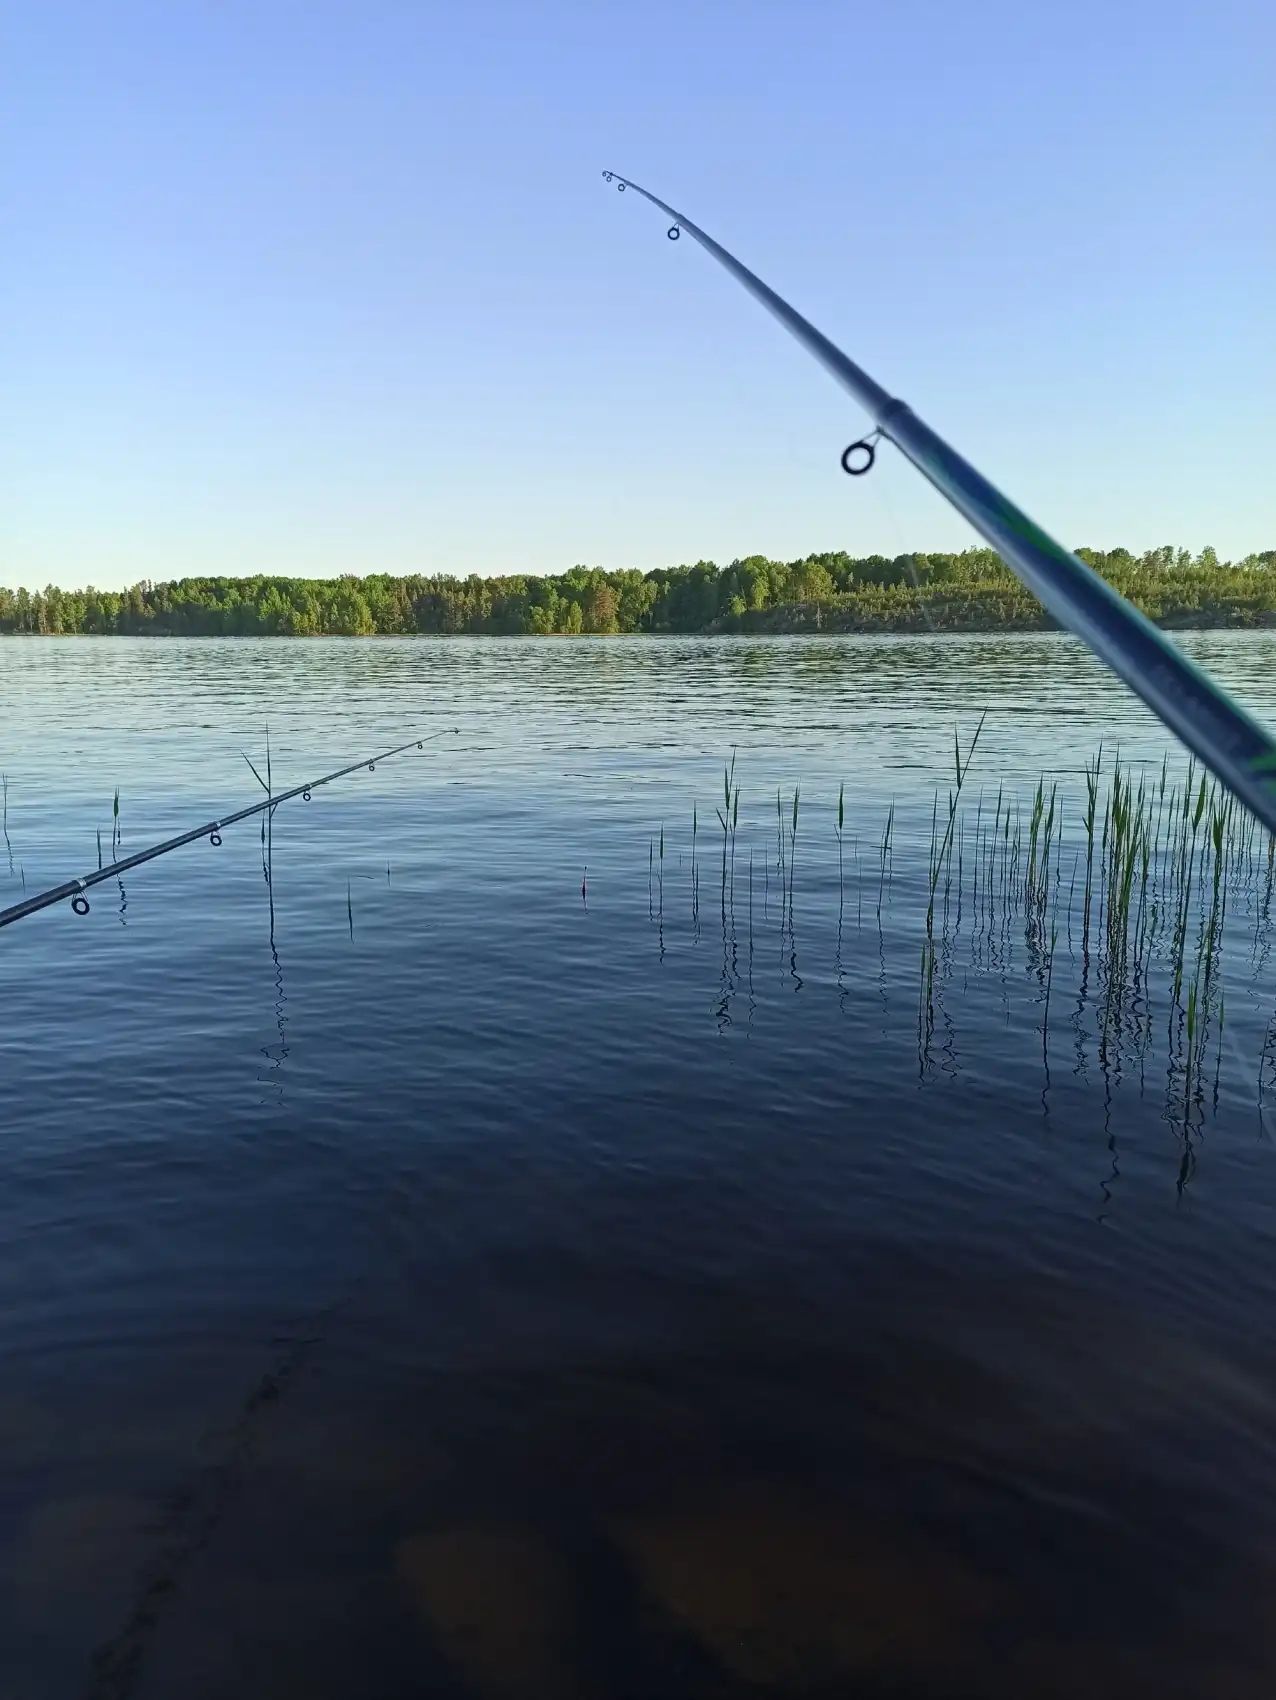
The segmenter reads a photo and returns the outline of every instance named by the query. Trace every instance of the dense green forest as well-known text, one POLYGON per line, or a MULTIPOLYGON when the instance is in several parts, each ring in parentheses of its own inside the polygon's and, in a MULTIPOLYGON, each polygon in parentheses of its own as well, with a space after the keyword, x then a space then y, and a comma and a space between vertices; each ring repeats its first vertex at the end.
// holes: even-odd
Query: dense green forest
MULTIPOLYGON (((855 558, 843 552, 815 554, 787 563, 751 556, 720 567, 709 561, 646 572, 576 567, 561 576, 349 576, 329 581, 268 576, 190 578, 160 583, 142 582, 125 591, 0 589, 0 633, 162 635, 580 634, 755 631, 1038 628, 1052 624, 1037 602, 987 548, 960 552, 855 558)), ((1276 549, 1221 563, 1211 547, 1196 554, 1166 546, 1137 556, 1124 549, 1078 552, 1159 623, 1182 626, 1276 624, 1276 549)))

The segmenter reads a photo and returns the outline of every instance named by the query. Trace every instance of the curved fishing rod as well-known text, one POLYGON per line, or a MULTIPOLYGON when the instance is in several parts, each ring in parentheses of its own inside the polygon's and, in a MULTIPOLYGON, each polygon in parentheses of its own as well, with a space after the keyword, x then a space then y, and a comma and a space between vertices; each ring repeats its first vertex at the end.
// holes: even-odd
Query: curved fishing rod
POLYGON ((220 846, 222 829, 268 810, 272 811, 282 803, 298 796, 309 802, 312 791, 362 768, 373 770, 376 764, 413 747, 420 749, 428 742, 460 729, 447 728, 422 738, 413 740, 368 758, 364 758, 314 780, 305 782, 277 795, 268 795, 266 800, 205 824, 94 871, 81 878, 72 879, 0 911, 0 928, 68 898, 77 914, 89 913, 87 889, 187 844, 206 838, 215 846, 220 846))
POLYGON ((871 415, 875 429, 843 452, 842 468, 855 477, 870 471, 878 438, 889 439, 988 542, 1056 619, 1082 639, 1270 830, 1276 833, 1276 741, 1242 708, 1094 570, 1051 538, 901 401, 891 395, 795 309, 691 220, 632 180, 604 170, 604 179, 635 191, 674 220, 667 236, 675 241, 684 229, 776 318, 871 415))

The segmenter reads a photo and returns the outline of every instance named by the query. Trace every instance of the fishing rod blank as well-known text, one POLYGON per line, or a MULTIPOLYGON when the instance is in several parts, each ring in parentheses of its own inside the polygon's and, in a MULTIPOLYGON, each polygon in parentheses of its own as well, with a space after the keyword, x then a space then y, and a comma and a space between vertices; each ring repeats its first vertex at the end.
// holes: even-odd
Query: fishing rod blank
POLYGON ((81 878, 73 879, 0 911, 0 928, 70 897, 75 913, 88 914, 87 889, 187 844, 206 838, 215 846, 221 845, 221 833, 224 828, 268 810, 272 811, 284 802, 299 796, 308 802, 313 791, 361 768, 374 769, 376 764, 413 747, 421 750, 425 743, 459 729, 448 728, 422 738, 413 740, 369 758, 365 758, 231 814, 193 829, 94 871, 81 878))
POLYGON ((867 473, 874 463, 876 439, 887 438, 980 533, 1054 617, 1083 640, 1270 830, 1276 832, 1276 744, 1267 732, 1100 575, 1050 537, 900 400, 894 397, 757 276, 685 216, 631 180, 606 170, 603 177, 621 190, 631 188, 674 220, 667 235, 675 240, 684 229, 745 288, 760 301, 871 415, 875 429, 843 451, 842 466, 853 477, 867 473))

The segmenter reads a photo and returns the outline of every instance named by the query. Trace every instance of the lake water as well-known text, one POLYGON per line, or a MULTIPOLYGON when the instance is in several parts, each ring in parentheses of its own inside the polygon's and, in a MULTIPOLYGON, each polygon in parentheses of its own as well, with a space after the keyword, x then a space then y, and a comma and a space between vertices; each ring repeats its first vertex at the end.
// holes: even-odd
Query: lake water
MULTIPOLYGON (((1220 956, 1202 1006, 1217 1010, 1191 1073, 1164 899, 1145 977, 1123 992, 1080 924, 1082 768, 1100 745, 1156 784, 1166 737, 1067 637, 538 641, 10 641, 0 644, 0 766, 8 780, 0 907, 110 858, 118 785, 120 855, 256 800, 268 729, 277 790, 408 739, 458 729, 278 809, 267 868, 255 819, 94 888, 86 917, 62 905, 0 931, 0 1690, 8 1699, 303 1696, 1270 1695, 1276 1676, 1276 1164, 1259 1089, 1276 988, 1268 953, 1266 843, 1237 839, 1220 956), (1058 777, 1064 830, 1035 923, 1001 824, 1013 793, 1023 829, 1041 770, 1058 777), (931 984, 921 974, 935 788, 942 837, 957 726, 964 752, 985 709, 954 854, 938 882, 931 984), (727 839, 716 814, 735 750, 727 839)), ((1261 714, 1276 719, 1276 637, 1194 633, 1183 644, 1261 714)), ((1187 956, 1200 960, 1195 891, 1187 956)))

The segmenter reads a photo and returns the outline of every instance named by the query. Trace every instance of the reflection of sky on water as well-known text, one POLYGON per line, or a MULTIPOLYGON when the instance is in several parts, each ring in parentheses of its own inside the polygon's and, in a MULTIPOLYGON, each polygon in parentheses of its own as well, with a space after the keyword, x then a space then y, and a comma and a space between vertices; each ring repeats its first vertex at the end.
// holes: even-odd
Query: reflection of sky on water
MULTIPOLYGON (((1186 1138, 1164 975, 1114 1003, 1062 905, 1047 1015, 1048 938, 1000 899, 970 811, 1061 771, 1074 843, 1082 765, 1100 741, 1160 765, 1160 736, 1063 638, 535 643, 59 643, 6 645, 0 703, 13 875, 0 859, 0 902, 93 865, 117 783, 126 850, 247 801, 243 760, 271 739, 277 784, 442 723, 463 735, 280 810, 266 846, 255 822, 103 887, 88 918, 53 911, 0 935, 0 1064, 7 1124, 0 1203, 5 1525, 0 1625, 21 1693, 360 1692, 702 1694, 753 1692, 1267 1693, 1274 1658, 1260 1605, 1271 1569, 1270 1152, 1255 1106, 1272 995, 1259 854, 1229 900, 1225 1035, 1186 1138), (957 877, 938 888, 933 1009, 918 1027, 931 794, 986 705, 957 877), (741 798, 734 842, 714 818, 733 744, 741 798), (847 782, 840 879, 834 809, 847 782), (878 853, 891 800, 897 813, 885 869, 878 853)), ((1276 707, 1264 635, 1204 634, 1190 644, 1260 711, 1276 707)))

